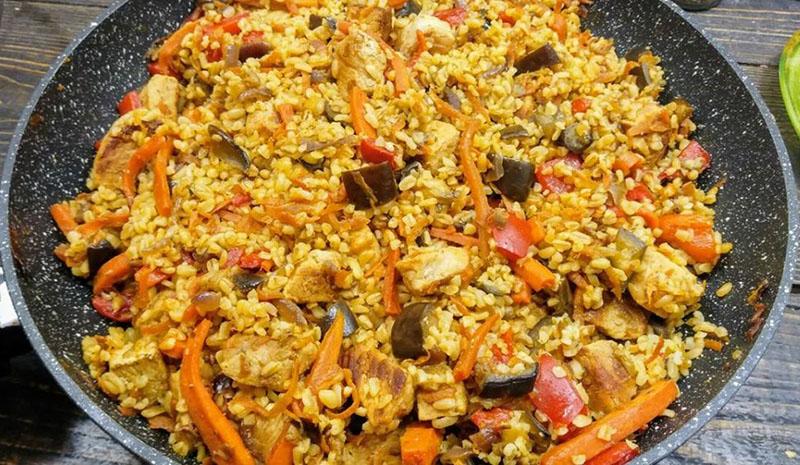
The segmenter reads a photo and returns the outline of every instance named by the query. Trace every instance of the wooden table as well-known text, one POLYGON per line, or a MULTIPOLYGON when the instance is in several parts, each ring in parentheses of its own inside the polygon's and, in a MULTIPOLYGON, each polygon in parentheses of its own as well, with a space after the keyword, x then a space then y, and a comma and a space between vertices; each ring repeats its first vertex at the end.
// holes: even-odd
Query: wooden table
MULTIPOLYGON (((747 383, 730 403, 695 437, 662 463, 765 465, 791 463, 790 453, 800 449, 800 289, 800 271, 795 274, 794 293, 777 337, 747 383)), ((142 463, 98 428, 62 393, 30 350, 20 332, 0 332, 0 460, 0 464, 55 464, 70 465, 137 464, 142 463), (10 355, 19 354, 8 361, 10 365, 2 366, 10 355)), ((0 0, 0 152, 4 155, 22 109, 39 79, 46 73, 49 65, 75 35, 93 20, 111 0, 0 0)), ((800 2, 791 0, 724 0, 717 9, 693 15, 718 42, 729 50, 755 83, 778 121, 792 156, 800 156, 800 145, 788 122, 781 100, 777 76, 778 57, 783 45, 794 31, 800 28, 800 2)))

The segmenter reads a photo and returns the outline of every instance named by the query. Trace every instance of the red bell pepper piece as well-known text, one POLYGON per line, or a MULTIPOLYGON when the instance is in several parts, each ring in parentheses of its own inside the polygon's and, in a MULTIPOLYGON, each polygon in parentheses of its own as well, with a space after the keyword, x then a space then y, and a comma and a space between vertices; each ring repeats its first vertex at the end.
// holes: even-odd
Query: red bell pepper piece
POLYGON ((702 173, 704 171, 711 165, 711 156, 697 141, 693 140, 679 153, 679 159, 683 162, 692 162, 696 160, 700 160, 698 171, 702 173))
POLYGON ((539 371, 534 386, 534 391, 529 395, 534 406, 548 417, 552 423, 561 426, 570 424, 573 420, 585 407, 584 403, 573 384, 567 377, 559 377, 552 372, 559 364, 550 354, 544 354, 539 357, 539 371))
POLYGON ((392 168, 395 169, 396 165, 394 159, 394 153, 391 151, 376 144, 374 140, 370 139, 365 139, 361 141, 359 148, 362 158, 367 162, 376 164, 388 161, 392 168))
POLYGON ((515 25, 517 20, 507 12, 505 11, 499 13, 499 18, 502 22, 510 25, 513 26, 515 25))
POLYGON ((453 27, 457 27, 464 22, 467 16, 467 11, 463 8, 457 7, 452 9, 442 10, 434 12, 434 16, 448 23, 453 27))
POLYGON ((562 162, 574 169, 579 169, 582 165, 582 159, 577 155, 573 154, 569 154, 565 157, 552 159, 544 163, 537 167, 536 174, 537 181, 541 184, 543 188, 557 194, 571 192, 575 187, 566 183, 558 176, 554 174, 544 174, 545 168, 551 168, 558 163, 562 162))
POLYGON ((504 427, 513 416, 513 410, 501 407, 496 407, 489 410, 478 410, 471 415, 470 420, 480 429, 489 429, 498 432, 504 428, 504 427))
POLYGON ((251 270, 256 270, 260 268, 262 260, 259 256, 257 252, 255 252, 243 256, 239 259, 238 264, 240 268, 251 270))
POLYGON ((502 226, 495 224, 492 228, 492 232, 498 251, 510 261, 515 261, 527 255, 528 249, 533 241, 530 225, 523 219, 513 213, 509 213, 506 223, 502 226))
POLYGON ((242 31, 238 24, 240 20, 248 16, 249 12, 244 12, 225 19, 218 23, 207 27, 204 31, 204 35, 208 35, 218 31, 226 32, 236 36, 238 34, 242 31))
POLYGON ((138 108, 142 108, 142 104, 138 92, 134 91, 131 91, 124 96, 119 103, 117 107, 119 115, 123 115, 138 108))
POLYGON ((620 442, 612 445, 607 449, 586 462, 585 465, 623 465, 627 463, 639 454, 639 450, 636 448, 632 448, 625 442, 620 442))
POLYGON ((132 314, 130 311, 130 299, 126 296, 123 295, 124 301, 123 305, 119 308, 115 310, 113 303, 113 294, 102 293, 93 296, 91 302, 94 309, 102 316, 111 320, 124 323, 132 321, 132 314))
POLYGON ((653 198, 651 191, 643 184, 639 183, 631 189, 626 193, 626 199, 633 201, 642 202, 646 199, 653 201, 653 198))
POLYGON ((572 114, 582 113, 586 112, 589 107, 591 103, 591 100, 584 98, 578 98, 572 101, 572 114))

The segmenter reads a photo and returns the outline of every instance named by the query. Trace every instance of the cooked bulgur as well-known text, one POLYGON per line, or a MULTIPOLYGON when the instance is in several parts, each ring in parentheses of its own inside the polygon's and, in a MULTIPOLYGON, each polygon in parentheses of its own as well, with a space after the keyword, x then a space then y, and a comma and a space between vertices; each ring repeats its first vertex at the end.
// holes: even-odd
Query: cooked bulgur
POLYGON ((347 2, 339 0, 203 1, 177 32, 153 48, 149 82, 120 101, 120 116, 98 146, 86 192, 51 209, 66 239, 55 251, 77 277, 93 278, 93 307, 118 325, 83 340, 84 359, 100 389, 117 400, 125 414, 141 414, 153 428, 166 430, 175 453, 221 464, 338 464, 349 463, 542 464, 590 463, 601 452, 635 456, 634 433, 665 409, 678 393, 673 382, 686 375, 712 335, 715 346, 726 340, 727 331, 704 319, 699 302, 705 291, 703 277, 731 247, 713 228, 717 186, 705 192, 695 184, 712 158, 690 135, 695 130, 689 101, 658 102, 664 83, 660 60, 647 49, 615 50, 613 42, 580 29, 587 1, 426 0, 347 2), (558 436, 594 435, 579 448, 558 436))

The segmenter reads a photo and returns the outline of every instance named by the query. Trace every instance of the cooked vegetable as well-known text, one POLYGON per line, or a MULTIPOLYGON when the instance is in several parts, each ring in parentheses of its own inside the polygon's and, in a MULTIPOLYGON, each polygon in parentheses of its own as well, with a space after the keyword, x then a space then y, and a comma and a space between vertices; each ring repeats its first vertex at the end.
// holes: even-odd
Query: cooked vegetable
POLYGON ((624 54, 624 58, 628 61, 638 61, 643 55, 647 53, 651 53, 649 46, 643 45, 638 45, 640 46, 635 46, 631 48, 624 54))
POLYGON ((614 169, 622 171, 625 176, 631 174, 634 169, 642 164, 646 160, 640 155, 631 151, 624 152, 615 159, 613 166, 614 169))
POLYGON ((478 128, 478 123, 473 120, 469 120, 466 125, 465 129, 462 133, 458 145, 458 154, 462 170, 472 198, 474 206, 479 239, 479 253, 482 258, 487 258, 489 251, 488 234, 489 234, 487 222, 489 213, 489 209, 488 200, 485 194, 481 178, 472 156, 473 139, 478 128))
POLYGON ((593 139, 589 128, 584 125, 576 123, 573 123, 565 128, 561 137, 561 142, 567 149, 576 154, 581 154, 592 144, 593 139))
POLYGON ((228 465, 255 465, 255 462, 238 433, 235 427, 215 403, 211 395, 205 388, 201 374, 202 349, 212 324, 209 320, 203 320, 196 328, 194 334, 187 342, 180 372, 180 391, 186 403, 188 413, 215 462, 228 465))
POLYGON ((210 149, 212 154, 230 165, 240 169, 243 171, 248 169, 250 165, 250 158, 244 150, 236 144, 232 136, 223 130, 213 125, 209 125, 208 130, 211 140, 210 149))
POLYGON ((365 92, 357 86, 353 86, 350 95, 350 102, 351 118, 354 131, 357 135, 366 137, 374 140, 377 136, 375 129, 365 120, 365 105, 367 100, 367 96, 365 92))
POLYGON ((244 43, 240 48, 238 55, 239 60, 245 62, 251 58, 259 59, 266 55, 272 51, 272 46, 261 40, 252 40, 244 43))
POLYGON ((169 139, 159 150, 154 160, 153 169, 154 178, 153 183, 155 204, 158 215, 167 217, 170 216, 172 209, 172 203, 169 182, 167 176, 167 167, 169 159, 172 155, 173 149, 173 145, 169 139))
POLYGON ((534 386, 534 391, 530 396, 532 402, 537 409, 546 415, 553 424, 563 426, 570 424, 575 417, 584 409, 585 405, 563 368, 559 364, 550 354, 545 353, 538 358, 539 371, 534 386))
POLYGON ((317 357, 307 378, 307 384, 315 393, 329 386, 338 379, 341 373, 341 368, 338 362, 344 336, 344 330, 345 318, 343 312, 338 312, 334 319, 333 323, 325 334, 319 346, 317 357))
POLYGON ((204 291, 199 293, 192 299, 192 303, 202 315, 214 311, 219 307, 221 296, 219 292, 211 291, 204 291))
POLYGON ((477 359, 478 353, 487 335, 500 318, 499 313, 494 313, 485 321, 481 325, 472 336, 466 348, 463 349, 458 359, 453 371, 454 375, 456 381, 463 381, 471 376, 477 359))
POLYGON ((573 100, 571 105, 573 114, 583 113, 587 111, 591 104, 591 99, 585 98, 578 98, 573 100))
POLYGON ((265 465, 291 465, 294 463, 293 454, 294 444, 283 436, 274 447, 265 465))
POLYGON ((382 296, 384 304, 385 312, 389 315, 396 315, 400 313, 400 309, 398 299, 396 283, 397 279, 396 267, 400 257, 400 249, 392 249, 389 253, 387 259, 386 270, 382 292, 382 296))
POLYGON ((181 47, 182 41, 188 34, 192 33, 197 25, 197 21, 189 21, 185 23, 162 44, 159 50, 156 62, 151 64, 148 68, 151 74, 158 74, 175 75, 177 74, 172 67, 173 61, 181 47))
POLYGON ((422 163, 417 160, 412 160, 405 165, 399 172, 396 177, 398 182, 408 176, 421 169, 422 169, 422 163))
POLYGON ((130 299, 125 296, 121 296, 114 293, 103 293, 92 296, 91 303, 96 312, 102 316, 116 322, 125 323, 132 321, 133 316, 130 310, 131 303, 130 299))
POLYGON ((646 62, 642 62, 637 66, 630 70, 630 75, 636 77, 636 84, 639 89, 643 89, 649 85, 653 82, 651 75, 650 65, 646 62))
POLYGON ((391 337, 392 351, 395 357, 402 359, 408 358, 413 359, 424 356, 427 352, 423 346, 424 340, 423 320, 431 308, 431 304, 423 302, 419 302, 406 305, 395 321, 392 328, 391 337))
POLYGON ((495 407, 489 410, 476 410, 470 417, 470 419, 480 430, 487 429, 497 432, 499 432, 508 426, 508 422, 514 415, 513 410, 501 407, 495 407))
POLYGON ((358 328, 358 323, 349 306, 344 300, 339 299, 330 306, 320 324, 323 336, 325 335, 335 321, 338 314, 342 313, 344 318, 343 333, 343 337, 348 337, 354 333, 358 328))
POLYGON ((659 227, 663 232, 658 239, 667 242, 674 247, 682 249, 697 262, 706 263, 714 263, 718 258, 715 235, 712 224, 699 215, 667 214, 659 217, 659 227))
POLYGON ((671 380, 657 382, 647 389, 643 391, 635 398, 615 411, 596 421, 584 429, 574 437, 549 449, 541 458, 541 465, 573 465, 572 457, 580 455, 588 460, 593 458, 612 446, 614 443, 623 441, 633 433, 643 427, 663 412, 678 397, 678 388, 675 382, 671 380), (601 428, 611 432, 610 442, 597 436, 601 428))
POLYGON ((264 277, 260 275, 245 271, 242 271, 235 274, 232 279, 235 286, 244 294, 246 294, 260 286, 264 281, 264 277))
POLYGON ((50 213, 56 224, 64 235, 77 228, 78 226, 67 203, 57 203, 50 206, 50 213))
POLYGON ((533 390, 535 381, 537 377, 537 366, 534 366, 521 373, 514 375, 490 375, 484 378, 477 380, 480 391, 480 396, 486 398, 515 397, 523 396, 528 394, 533 390))
POLYGON ((580 169, 583 160, 578 156, 573 154, 569 154, 563 158, 554 158, 540 165, 536 169, 536 179, 541 184, 543 189, 559 194, 561 193, 570 192, 574 189, 574 185, 566 183, 561 177, 553 172, 554 165, 562 162, 567 166, 573 169, 580 169), (544 173, 549 169, 549 174, 544 173))
POLYGON ((307 321, 300 307, 289 299, 277 299, 271 302, 277 308, 280 318, 286 321, 301 325, 306 325, 307 321))
POLYGON ((797 134, 800 135, 800 32, 795 32, 784 47, 779 62, 779 78, 782 97, 786 108, 787 114, 797 134))
POLYGON ((515 273, 527 283, 533 290, 537 292, 547 288, 551 288, 555 283, 555 276, 547 267, 543 265, 535 258, 528 258, 513 264, 512 267, 515 273))
POLYGON ((638 183, 632 188, 627 191, 625 198, 632 201, 643 202, 647 200, 653 201, 653 196, 647 186, 642 183, 638 183))
POLYGON ((387 203, 397 197, 399 190, 391 166, 387 161, 376 165, 367 166, 363 168, 342 173, 342 179, 349 200, 355 205, 356 209, 370 209, 387 203))
POLYGON ((395 159, 395 155, 392 151, 380 146, 372 139, 363 139, 359 146, 359 151, 363 159, 367 162, 377 164, 385 162, 389 163, 392 169, 396 169, 395 159))
POLYGON ((142 107, 142 104, 139 95, 137 91, 131 91, 124 96, 119 103, 117 107, 118 112, 121 116, 129 112, 142 107))
POLYGON ((711 156, 696 140, 692 140, 681 152, 678 157, 684 164, 688 164, 691 169, 694 169, 701 173, 711 166, 711 156))
POLYGON ((403 4, 401 8, 397 9, 394 13, 396 17, 404 17, 409 16, 413 14, 418 14, 422 9, 419 3, 414 0, 406 0, 403 4))
POLYGON ((625 270, 630 270, 629 263, 635 260, 640 260, 647 246, 645 243, 634 234, 625 228, 620 228, 614 243, 618 252, 613 258, 612 261, 615 267, 625 270))
POLYGON ((309 153, 329 147, 336 147, 344 145, 351 145, 357 142, 358 138, 354 136, 347 136, 327 142, 320 142, 309 139, 301 139, 300 146, 300 150, 304 153, 309 153))
POLYGON ((144 266, 137 270, 134 276, 137 287, 136 294, 134 298, 134 303, 138 308, 143 309, 148 304, 149 298, 149 290, 170 277, 159 269, 148 266, 144 266))
POLYGON ((553 140, 554 137, 559 128, 558 128, 557 124, 560 120, 559 116, 561 116, 560 114, 552 115, 538 112, 533 115, 533 118, 536 123, 542 130, 544 136, 548 139, 553 140))
POLYGON ((127 278, 132 272, 132 268, 130 260, 126 253, 121 253, 103 264, 98 270, 93 283, 93 293, 96 294, 109 289, 115 284, 127 278))
POLYGON ((556 306, 556 311, 558 314, 562 314, 571 312, 573 308, 573 296, 569 281, 566 279, 562 279, 560 283, 556 294, 558 302, 556 306))
POLYGON ((136 185, 136 179, 143 168, 157 155, 159 151, 169 143, 168 138, 161 136, 156 137, 152 137, 134 152, 128 161, 126 168, 123 174, 122 187, 124 193, 129 200, 135 195, 136 185))
POLYGON ((548 25, 556 33, 559 38, 559 41, 563 43, 565 41, 567 33, 567 23, 565 15, 562 12, 563 4, 563 0, 556 0, 553 10, 553 13, 548 25))
POLYGON ((309 29, 313 30, 316 29, 322 25, 323 21, 323 17, 319 15, 315 14, 310 14, 309 17, 308 25, 309 29))
POLYGON ((432 237, 440 239, 466 247, 478 246, 478 239, 472 236, 468 236, 458 232, 452 227, 447 229, 435 228, 430 228, 429 231, 432 237))
POLYGON ((507 127, 500 131, 500 139, 505 140, 519 138, 529 137, 529 133, 523 126, 519 125, 513 125, 507 127))
POLYGON ((452 88, 446 87, 444 90, 444 94, 446 102, 455 110, 460 111, 461 109, 461 99, 452 88))
POLYGON ((639 454, 639 448, 632 448, 627 442, 623 441, 614 444, 604 451, 585 463, 585 465, 624 465, 634 458, 639 454))
POLYGON ((462 7, 456 7, 445 10, 440 10, 433 13, 434 16, 439 19, 448 23, 453 27, 457 27, 464 22, 467 16, 467 11, 462 7))
POLYGON ((515 75, 533 72, 546 67, 550 67, 562 63, 557 53, 550 44, 545 44, 545 45, 529 53, 515 63, 516 72, 515 75))
POLYGON ((89 268, 89 275, 91 276, 95 275, 100 268, 107 262, 117 255, 118 253, 117 249, 107 240, 103 239, 87 247, 87 256, 89 268))
POLYGON ((492 228, 493 235, 498 251, 509 260, 513 262, 527 255, 528 249, 533 243, 530 226, 525 220, 519 217, 514 213, 508 213, 506 217, 501 221, 495 221, 492 228))
POLYGON ((400 439, 402 463, 404 465, 433 465, 436 459, 442 439, 440 433, 434 428, 421 425, 407 426, 400 439))

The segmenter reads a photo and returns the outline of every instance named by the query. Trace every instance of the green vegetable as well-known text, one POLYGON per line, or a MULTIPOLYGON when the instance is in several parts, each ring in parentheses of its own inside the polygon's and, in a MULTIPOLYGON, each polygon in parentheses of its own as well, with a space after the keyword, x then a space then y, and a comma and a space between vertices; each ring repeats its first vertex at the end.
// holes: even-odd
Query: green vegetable
POLYGON ((800 137, 800 31, 796 31, 785 46, 779 62, 779 73, 780 87, 787 113, 796 132, 800 137))

